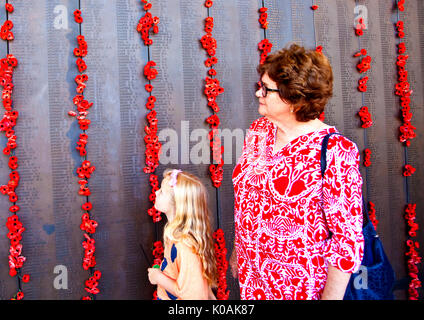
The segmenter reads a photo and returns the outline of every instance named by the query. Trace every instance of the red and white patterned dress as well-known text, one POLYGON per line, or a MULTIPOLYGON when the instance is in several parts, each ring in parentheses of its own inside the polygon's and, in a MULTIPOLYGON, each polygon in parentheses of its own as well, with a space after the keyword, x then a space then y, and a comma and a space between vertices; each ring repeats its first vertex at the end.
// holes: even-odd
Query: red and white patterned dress
POLYGON ((327 277, 328 263, 342 271, 350 273, 358 271, 363 255, 362 212, 362 180, 359 169, 359 153, 355 144, 343 136, 333 135, 329 141, 327 153, 327 170, 323 181, 320 170, 320 160, 322 140, 327 133, 336 132, 334 126, 303 135, 292 141, 274 154, 273 150, 277 127, 264 117, 255 121, 251 126, 246 136, 242 154, 233 172, 233 180, 235 196, 235 242, 238 258, 240 293, 242 299, 320 299, 327 277))

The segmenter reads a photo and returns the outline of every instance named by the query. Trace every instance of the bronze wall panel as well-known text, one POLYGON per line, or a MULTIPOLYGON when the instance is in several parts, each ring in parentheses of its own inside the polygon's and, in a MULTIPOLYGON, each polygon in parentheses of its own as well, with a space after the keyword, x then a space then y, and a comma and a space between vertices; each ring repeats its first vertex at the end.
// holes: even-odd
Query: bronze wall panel
MULTIPOLYGON (((68 116, 76 86, 74 79, 78 72, 72 52, 79 29, 72 17, 79 1, 71 0, 38 0, 37 3, 14 2, 15 11, 10 17, 14 24, 15 39, 9 49, 20 61, 15 73, 14 107, 21 113, 16 128, 21 180, 18 192, 21 218, 26 228, 22 242, 27 260, 23 270, 33 278, 23 287, 26 299, 79 299, 84 293, 83 284, 89 273, 81 268, 83 232, 79 229, 82 197, 78 196, 78 180, 75 171, 82 161, 74 147, 80 133, 76 122, 68 116), (68 290, 58 290, 53 287, 55 265, 68 267, 68 290), (65 9, 68 22, 59 19, 65 9)), ((144 12, 139 0, 80 0, 83 16, 82 33, 88 42, 86 97, 94 103, 89 116, 92 122, 89 129, 88 158, 97 167, 89 186, 92 191, 93 215, 100 223, 95 237, 98 268, 103 274, 98 299, 150 299, 154 288, 148 284, 146 271, 148 266, 140 249, 140 243, 149 252, 154 240, 160 238, 165 220, 155 226, 147 214, 149 193, 148 176, 142 172, 144 165, 144 132, 147 94, 144 88, 143 68, 148 58, 148 52, 135 28, 144 12)), ((373 151, 372 166, 367 170, 361 168, 365 183, 364 190, 369 200, 375 202, 379 223, 378 230, 399 280, 396 298, 404 299, 407 282, 404 257, 406 236, 403 209, 407 200, 405 180, 402 175, 404 150, 398 139, 400 100, 393 94, 396 78, 396 40, 393 25, 397 17, 388 1, 358 1, 316 0, 319 8, 313 17, 310 0, 265 1, 268 11, 269 28, 266 33, 275 51, 294 41, 310 47, 322 45, 332 64, 335 78, 334 95, 326 110, 326 121, 356 142, 361 152, 367 144, 373 151), (352 55, 365 47, 373 59, 367 93, 363 96, 356 88, 360 75, 356 70, 357 59, 352 55), (366 5, 369 28, 360 39, 353 32, 356 5, 366 5), (373 116, 374 125, 365 131, 361 128, 357 111, 366 104, 373 116)), ((224 142, 227 152, 232 151, 231 161, 224 165, 224 179, 218 192, 211 184, 207 163, 194 164, 190 155, 209 142, 192 134, 195 129, 210 131, 205 119, 211 114, 203 90, 207 69, 203 63, 207 57, 200 43, 207 11, 203 0, 177 1, 153 1, 152 14, 160 17, 159 34, 152 36, 151 59, 157 62, 158 76, 153 82, 160 130, 165 138, 164 144, 172 138, 165 132, 174 130, 178 147, 178 163, 160 164, 157 173, 160 178, 165 167, 182 168, 200 176, 208 188, 214 225, 218 227, 217 211, 219 210, 219 225, 225 232, 229 259, 234 238, 232 172, 241 148, 240 141, 224 142)), ((210 13, 214 18, 214 35, 218 43, 216 71, 225 92, 219 98, 221 127, 235 135, 246 130, 258 116, 255 96, 256 66, 259 61, 258 42, 265 36, 258 22, 261 0, 215 1, 210 13)), ((423 224, 423 174, 424 144, 422 127, 424 95, 424 4, 419 0, 410 0, 402 16, 406 24, 409 80, 414 91, 412 106, 417 135, 407 152, 408 160, 418 171, 408 179, 409 200, 417 204, 417 223, 423 224)), ((7 231, 3 222, 0 231, 0 251, 3 255, 3 266, 0 270, 0 299, 8 299, 16 292, 17 281, 8 275, 7 257, 8 251, 7 231)), ((227 276, 231 299, 239 299, 238 285, 228 272, 227 276)), ((0 184, 8 180, 7 157, 0 158, 0 184)), ((4 220, 7 215, 9 203, 6 197, 0 197, 4 220)), ((0 42, 1 57, 7 54, 6 43, 0 42)), ((419 230, 417 240, 423 243, 424 233, 419 230)), ((6 20, 4 10, 0 10, 0 21, 6 20)), ((1 146, 7 140, 1 136, 1 146)))

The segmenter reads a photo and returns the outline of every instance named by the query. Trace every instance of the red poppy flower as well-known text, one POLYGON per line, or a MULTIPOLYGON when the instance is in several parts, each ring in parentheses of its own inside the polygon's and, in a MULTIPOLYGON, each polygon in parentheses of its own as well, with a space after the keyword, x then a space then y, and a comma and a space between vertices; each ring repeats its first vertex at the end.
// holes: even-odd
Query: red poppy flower
POLYGON ((371 150, 367 148, 367 149, 364 150, 364 166, 367 167, 371 165, 371 159, 370 161, 371 155, 371 150))
POLYGON ((213 115, 212 115, 206 119, 206 122, 211 125, 212 128, 217 128, 219 126, 220 122, 219 117, 215 114, 213 115))
POLYGON ((87 82, 88 78, 89 77, 85 74, 80 74, 75 77, 75 82, 78 84, 84 84, 82 83, 87 82))
POLYGON ((19 291, 16 295, 16 299, 18 300, 22 300, 24 297, 24 293, 21 291, 19 291))
POLYGON ((18 209, 20 209, 18 205, 14 205, 10 207, 9 210, 10 212, 14 213, 18 211, 20 210, 18 209))
POLYGON ((356 28, 355 30, 355 34, 358 36, 362 36, 363 34, 363 30, 360 28, 356 28))
POLYGON ((89 188, 85 186, 80 186, 80 190, 79 190, 78 194, 83 196, 87 196, 91 195, 91 192, 89 188))
POLYGON ((91 202, 87 202, 82 205, 82 209, 85 211, 89 211, 92 210, 92 206, 91 202))
POLYGON ((83 18, 80 16, 74 16, 74 18, 75 22, 79 24, 83 23, 83 18))
POLYGON ((12 21, 10 20, 6 20, 3 25, 3 27, 7 29, 7 30, 11 30, 13 27, 14 26, 12 21))
POLYGON ((11 170, 15 170, 19 167, 18 166, 17 160, 13 160, 11 159, 16 157, 13 156, 9 158, 9 164, 8 162, 9 168, 13 169, 11 170))
MULTIPOLYGON (((8 63, 9 63, 10 66, 14 68, 15 67, 18 65, 18 61, 14 55, 12 54, 8 54, 6 58, 8 63)), ((13 88, 13 84, 7 84, 9 85, 5 86, 7 89, 11 89, 13 88)))
POLYGON ((12 41, 10 40, 14 40, 14 36, 13 32, 8 32, 6 36, 6 39, 4 40, 12 41))
POLYGON ((159 24, 160 20, 160 18, 156 16, 152 18, 153 24, 155 25, 159 24))
POLYGON ((145 90, 148 92, 152 92, 153 88, 154 87, 150 84, 146 84, 145 86, 145 90))
POLYGON ((12 13, 14 10, 14 8, 12 4, 6 3, 5 5, 5 9, 10 13, 12 13))
POLYGON ((79 135, 80 141, 85 140, 85 142, 88 138, 88 135, 84 133, 82 133, 79 135))
POLYGON ((366 56, 357 64, 357 68, 361 74, 367 71, 371 68, 371 64, 370 66, 372 60, 370 56, 366 56))
POLYGON ((362 127, 364 128, 368 128, 368 127, 372 126, 373 122, 372 123, 371 115, 369 112, 367 107, 365 106, 363 106, 358 113, 361 118, 362 123, 362 127))
POLYGON ((12 180, 19 181, 19 177, 20 179, 18 171, 13 171, 9 174, 9 178, 12 180))
POLYGON ((80 154, 80 156, 85 156, 87 153, 85 147, 85 145, 80 142, 77 142, 77 145, 76 150, 78 150, 80 154))
POLYGON ((416 169, 410 165, 408 164, 404 166, 404 170, 403 175, 406 176, 410 176, 415 173, 416 169))
POLYGON ((30 275, 28 274, 24 274, 22 277, 22 281, 25 283, 29 282, 30 278, 30 275))
POLYGON ((150 120, 155 119, 157 114, 155 110, 150 111, 147 115, 146 118, 150 123, 150 120))
POLYGON ((77 66, 80 73, 81 73, 87 69, 87 67, 83 59, 79 58, 76 61, 77 66))
POLYGON ((149 196, 149 201, 154 202, 156 199, 156 194, 152 192, 149 196))
POLYGON ((205 23, 208 24, 213 24, 214 20, 215 19, 211 16, 209 16, 205 18, 205 23))
POLYGON ((101 278, 101 272, 99 270, 96 270, 95 272, 94 270, 93 277, 98 280, 101 278))
POLYGON ((366 85, 369 79, 367 76, 365 77, 364 77, 360 79, 359 78, 358 84, 359 82, 358 90, 362 92, 365 92, 367 89, 367 85, 366 85))
POLYGON ((18 186, 18 181, 20 180, 9 180, 7 186, 9 189, 9 191, 14 191, 17 186, 18 186))
POLYGON ((13 203, 18 201, 18 198, 15 192, 12 191, 8 193, 9 197, 9 201, 13 203))
POLYGON ((228 294, 225 274, 228 267, 228 263, 226 260, 226 253, 224 233, 223 233, 222 229, 219 229, 214 232, 213 237, 215 240, 214 246, 215 248, 215 254, 217 263, 218 283, 217 297, 219 300, 228 299, 228 294))
POLYGON ((155 104, 150 102, 148 102, 147 104, 146 102, 146 107, 148 110, 152 110, 155 106, 155 104))
POLYGON ((4 185, 0 186, 0 193, 4 194, 5 195, 9 190, 8 186, 4 185))
POLYGON ((81 16, 82 12, 81 11, 77 9, 78 10, 75 10, 73 14, 74 14, 74 16, 75 22, 80 23, 84 22, 83 21, 82 17, 81 16))
POLYGON ((205 32, 208 33, 212 33, 213 31, 213 25, 206 25, 204 29, 205 32))

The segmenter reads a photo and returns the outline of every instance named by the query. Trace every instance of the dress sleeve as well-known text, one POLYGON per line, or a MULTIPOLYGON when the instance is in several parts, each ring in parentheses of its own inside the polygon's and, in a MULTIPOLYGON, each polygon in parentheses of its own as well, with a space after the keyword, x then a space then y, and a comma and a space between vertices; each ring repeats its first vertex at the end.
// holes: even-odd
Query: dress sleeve
POLYGON ((175 292, 179 299, 186 300, 207 300, 208 298, 209 287, 207 281, 203 276, 203 271, 201 262, 199 257, 194 253, 185 244, 180 243, 176 245, 177 251, 176 256, 176 260, 178 271, 178 276, 176 280, 176 288, 175 292))
POLYGON ((330 238, 326 240, 324 247, 324 255, 327 261, 333 266, 346 273, 355 273, 359 268, 363 257, 364 239, 362 231, 362 180, 359 168, 359 153, 355 144, 343 136, 335 136, 329 139, 327 154, 327 169, 324 175, 323 186, 323 207, 327 225, 331 234, 330 238))

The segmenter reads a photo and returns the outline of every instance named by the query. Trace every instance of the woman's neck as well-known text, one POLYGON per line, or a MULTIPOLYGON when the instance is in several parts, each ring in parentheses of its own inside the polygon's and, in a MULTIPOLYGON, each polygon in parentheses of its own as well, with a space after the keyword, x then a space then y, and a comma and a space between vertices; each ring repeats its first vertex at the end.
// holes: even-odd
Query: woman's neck
POLYGON ((329 126, 322 122, 318 119, 311 120, 306 122, 300 122, 294 119, 288 121, 273 121, 278 130, 278 134, 285 137, 289 140, 292 140, 302 135, 321 129, 329 127, 329 126))

